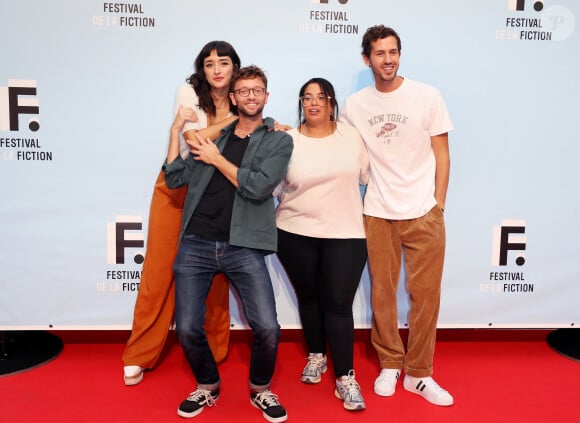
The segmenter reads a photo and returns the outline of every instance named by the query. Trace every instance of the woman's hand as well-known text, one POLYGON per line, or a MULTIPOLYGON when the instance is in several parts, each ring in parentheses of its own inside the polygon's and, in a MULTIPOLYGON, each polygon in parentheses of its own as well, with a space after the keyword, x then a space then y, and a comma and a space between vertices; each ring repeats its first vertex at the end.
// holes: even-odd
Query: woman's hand
POLYGON ((277 131, 287 131, 293 128, 290 125, 282 124, 275 120, 274 123, 274 130, 277 131))
POLYGON ((197 122, 198 120, 197 114, 195 112, 192 107, 184 107, 180 105, 172 124, 172 131, 176 131, 180 132, 187 121, 188 122, 197 122))

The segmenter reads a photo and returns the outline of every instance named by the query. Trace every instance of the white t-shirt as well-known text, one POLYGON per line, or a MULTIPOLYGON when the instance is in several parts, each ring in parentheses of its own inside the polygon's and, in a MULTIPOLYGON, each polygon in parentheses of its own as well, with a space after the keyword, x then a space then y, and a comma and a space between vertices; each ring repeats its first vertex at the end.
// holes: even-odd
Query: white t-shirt
MULTIPOLYGON (((197 122, 186 122, 182 130, 182 134, 192 129, 199 130, 207 127, 207 115, 199 106, 199 99, 193 88, 189 83, 184 83, 178 89, 175 97, 174 116, 177 112, 180 105, 193 108, 197 116, 198 120, 197 122)), ((190 149, 182 135, 180 137, 180 154, 184 159, 189 155, 190 149)))
POLYGON ((370 179, 365 196, 364 214, 382 218, 399 220, 416 218, 425 215, 436 203, 435 196, 435 159, 431 144, 431 136, 443 134, 453 129, 445 104, 438 90, 426 84, 404 79, 402 85, 395 91, 388 93, 379 92, 374 86, 366 87, 349 97, 341 111, 339 119, 356 127, 360 133, 367 147, 370 163, 370 179))
POLYGON ((368 180, 368 156, 362 140, 356 129, 338 121, 336 130, 332 135, 322 138, 311 138, 299 133, 296 128, 289 131, 295 143, 285 179, 278 190, 280 203, 277 209, 277 226, 282 230, 300 235, 321 238, 365 238, 363 223, 360 184, 366 184, 368 180))

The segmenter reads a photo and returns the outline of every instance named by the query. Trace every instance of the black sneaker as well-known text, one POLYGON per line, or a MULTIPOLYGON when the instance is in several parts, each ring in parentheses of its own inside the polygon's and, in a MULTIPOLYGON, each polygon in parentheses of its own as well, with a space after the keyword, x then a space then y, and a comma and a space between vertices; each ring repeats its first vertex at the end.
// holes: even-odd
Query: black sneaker
POLYGON ((177 412, 180 417, 191 418, 196 416, 202 412, 206 405, 211 407, 211 406, 215 405, 215 401, 219 398, 219 388, 213 391, 198 388, 187 397, 180 405, 177 412))
POLYGON ((269 390, 266 390, 261 392, 252 392, 250 398, 251 404, 258 409, 262 410, 264 418, 270 422, 274 423, 286 421, 288 417, 285 409, 278 401, 278 397, 269 390))

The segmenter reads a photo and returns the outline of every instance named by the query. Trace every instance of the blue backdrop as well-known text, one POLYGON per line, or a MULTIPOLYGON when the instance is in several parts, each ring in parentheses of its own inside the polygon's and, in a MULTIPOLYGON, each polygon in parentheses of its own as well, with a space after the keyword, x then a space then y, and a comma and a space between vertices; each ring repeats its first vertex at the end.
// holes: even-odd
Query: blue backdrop
MULTIPOLYGON (((360 56, 362 34, 369 26, 380 23, 396 28, 403 40, 400 75, 435 85, 444 96, 456 129, 450 134, 452 169, 446 212, 448 238, 440 321, 440 327, 565 327, 577 325, 580 316, 579 217, 578 166, 580 122, 580 43, 575 23, 580 7, 576 0, 376 0, 194 1, 178 0, 113 3, 91 0, 23 0, 0 3, 0 224, 0 329, 34 328, 87 329, 129 328, 140 275, 152 186, 165 155, 175 90, 193 70, 193 59, 207 40, 223 39, 233 43, 245 65, 256 64, 268 72, 270 99, 264 113, 290 125, 297 124, 297 89, 310 77, 323 76, 335 84, 340 105, 349 94, 373 82, 360 56)), ((295 296, 275 256, 268 258, 275 289, 280 322, 285 329, 299 326, 295 296)), ((357 327, 370 326, 369 279, 365 271, 354 306, 357 327)), ((236 328, 246 325, 232 296, 232 322, 236 328)), ((408 302, 401 286, 400 326, 405 326, 408 302)))

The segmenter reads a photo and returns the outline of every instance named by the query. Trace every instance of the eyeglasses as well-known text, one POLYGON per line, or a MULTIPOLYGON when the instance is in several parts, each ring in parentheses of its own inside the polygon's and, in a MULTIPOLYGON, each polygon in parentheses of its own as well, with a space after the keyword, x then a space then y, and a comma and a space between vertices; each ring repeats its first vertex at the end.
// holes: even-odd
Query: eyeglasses
POLYGON ((300 96, 300 101, 304 107, 312 104, 315 99, 319 103, 323 103, 327 100, 330 100, 332 97, 324 95, 325 94, 319 94, 321 95, 313 96, 308 95, 301 97, 300 96))
POLYGON ((264 95, 266 90, 265 89, 265 88, 258 87, 256 88, 244 88, 232 91, 236 94, 242 97, 248 97, 251 91, 256 97, 260 97, 264 95))

